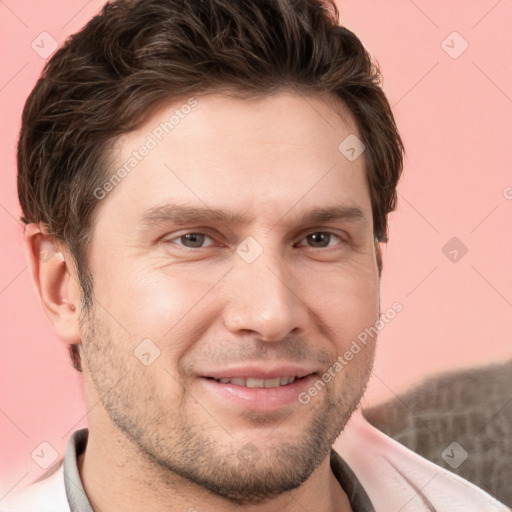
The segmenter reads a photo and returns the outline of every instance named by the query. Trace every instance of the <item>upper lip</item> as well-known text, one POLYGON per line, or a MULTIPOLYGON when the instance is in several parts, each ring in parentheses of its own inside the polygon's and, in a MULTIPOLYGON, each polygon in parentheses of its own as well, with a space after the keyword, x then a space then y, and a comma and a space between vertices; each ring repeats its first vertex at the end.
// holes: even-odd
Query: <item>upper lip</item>
POLYGON ((201 376, 217 379, 226 378, 246 378, 269 379, 280 377, 295 377, 300 378, 316 372, 316 370, 312 368, 304 366, 288 365, 282 365, 273 367, 269 366, 262 367, 261 365, 248 365, 208 371, 201 376))

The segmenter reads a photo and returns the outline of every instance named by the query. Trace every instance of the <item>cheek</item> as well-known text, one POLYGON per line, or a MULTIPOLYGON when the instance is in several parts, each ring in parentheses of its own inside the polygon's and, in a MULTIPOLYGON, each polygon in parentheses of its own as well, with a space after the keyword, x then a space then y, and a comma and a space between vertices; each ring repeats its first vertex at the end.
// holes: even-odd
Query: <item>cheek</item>
POLYGON ((370 271, 359 272, 354 269, 350 272, 345 269, 338 272, 334 271, 322 277, 317 276, 314 284, 303 284, 304 296, 308 298, 308 305, 321 321, 321 325, 325 325, 331 332, 331 336, 339 353, 345 351, 357 337, 369 327, 374 325, 378 318, 379 310, 379 284, 377 274, 370 271))
POLYGON ((176 268, 166 269, 145 266, 113 275, 110 279, 104 277, 103 283, 98 285, 95 295, 111 316, 113 320, 122 326, 136 344, 145 339, 150 339, 160 348, 178 355, 187 349, 211 319, 203 307, 209 300, 205 300, 212 292, 217 279, 215 275, 205 279, 205 273, 182 271, 176 268))

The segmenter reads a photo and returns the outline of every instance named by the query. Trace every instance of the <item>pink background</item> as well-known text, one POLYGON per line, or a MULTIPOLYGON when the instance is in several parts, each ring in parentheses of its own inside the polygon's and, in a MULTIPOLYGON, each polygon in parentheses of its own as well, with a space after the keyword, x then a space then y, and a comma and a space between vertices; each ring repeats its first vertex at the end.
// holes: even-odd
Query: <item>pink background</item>
MULTIPOLYGON (((512 1, 392 1, 338 1, 343 23, 356 33, 380 64, 384 77, 384 86, 392 104, 407 150, 404 178, 399 186, 399 207, 390 219, 390 244, 384 251, 384 272, 382 284, 382 312, 395 301, 403 303, 403 311, 381 332, 375 371, 365 401, 370 404, 402 391, 407 385, 435 371, 510 358, 512 351, 512 100, 512 31, 512 1), (440 250, 454 236, 466 245, 469 251, 455 264, 440 250), (466 44, 469 48, 457 58, 453 58, 466 44)), ((3 263, 0 267, 1 344, 0 349, 0 499, 17 485, 25 485, 45 471, 30 457, 31 453, 44 441, 62 455, 69 434, 86 424, 86 412, 82 396, 80 376, 71 368, 65 347, 54 335, 37 302, 23 251, 16 190, 15 147, 23 105, 45 62, 30 45, 44 31, 60 43, 77 30, 103 5, 103 0, 31 1, 9 0, 0 3, 2 66, 0 85, 2 172, 3 183, 0 193, 0 220, 2 231, 3 263)))

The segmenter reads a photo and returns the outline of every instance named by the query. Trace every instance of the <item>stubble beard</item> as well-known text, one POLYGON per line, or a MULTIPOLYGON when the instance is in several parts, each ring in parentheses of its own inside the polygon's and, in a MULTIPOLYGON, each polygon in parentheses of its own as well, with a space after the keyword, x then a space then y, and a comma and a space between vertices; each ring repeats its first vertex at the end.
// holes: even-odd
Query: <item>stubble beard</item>
MULTIPOLYGON (((299 404, 299 408, 314 407, 316 411, 304 433, 293 442, 288 441, 294 422, 284 417, 269 437, 276 438, 280 432, 279 441, 266 440, 262 434, 261 442, 238 441, 226 434, 222 442, 203 426, 205 422, 194 421, 187 414, 192 398, 184 388, 179 398, 179 406, 174 405, 175 415, 171 417, 168 411, 158 408, 158 391, 144 376, 145 369, 130 352, 119 350, 123 332, 119 330, 117 344, 108 325, 91 309, 83 318, 84 341, 81 353, 84 367, 107 414, 115 428, 129 441, 140 456, 140 464, 145 466, 153 476, 172 489, 176 489, 177 476, 235 504, 243 505, 263 503, 303 484, 331 451, 332 445, 361 400, 373 366, 374 349, 367 355, 364 364, 343 369, 344 385, 336 397, 333 385, 329 385, 306 405, 299 404)), ((245 414, 244 418, 256 427, 269 420, 260 414, 245 414)), ((290 414, 302 414, 306 410, 300 409, 290 414)))

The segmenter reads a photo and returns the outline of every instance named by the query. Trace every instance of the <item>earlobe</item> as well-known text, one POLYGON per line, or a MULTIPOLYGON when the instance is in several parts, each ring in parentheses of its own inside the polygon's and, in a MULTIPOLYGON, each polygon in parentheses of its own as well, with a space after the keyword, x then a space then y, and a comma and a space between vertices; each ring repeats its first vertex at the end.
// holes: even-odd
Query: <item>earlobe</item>
POLYGON ((24 241, 29 265, 34 283, 43 309, 57 335, 61 340, 71 344, 80 343, 79 319, 80 289, 70 254, 55 238, 49 235, 44 225, 32 223, 26 226, 24 241))

